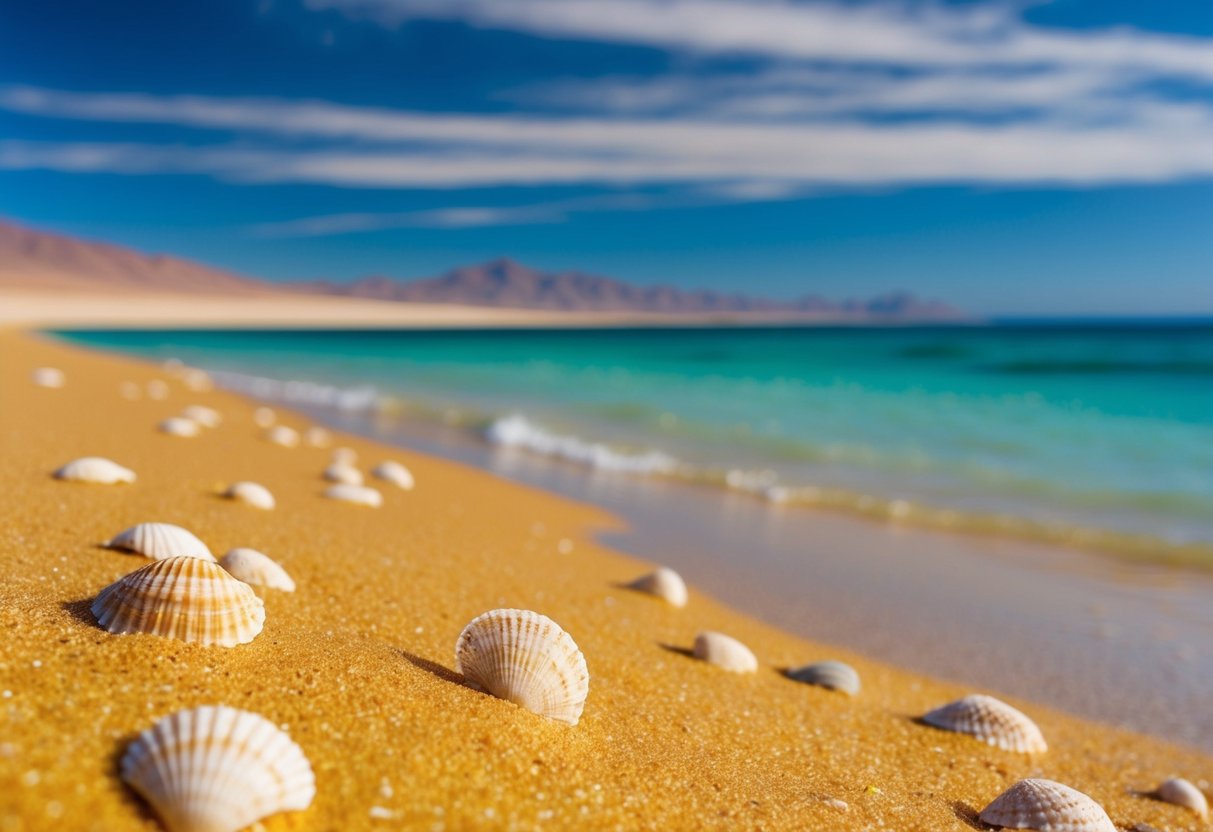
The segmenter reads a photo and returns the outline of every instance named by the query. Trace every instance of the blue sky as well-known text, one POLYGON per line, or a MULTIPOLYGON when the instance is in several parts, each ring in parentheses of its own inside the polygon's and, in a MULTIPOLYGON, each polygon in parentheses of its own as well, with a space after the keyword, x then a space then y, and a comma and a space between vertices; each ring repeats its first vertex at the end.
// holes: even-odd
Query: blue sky
POLYGON ((250 3, 60 2, 13 0, 0 5, 0 214, 34 225, 175 254, 267 278, 351 278, 372 272, 415 278, 502 254, 550 269, 584 269, 639 282, 737 290, 782 298, 814 293, 841 299, 905 288, 987 314, 1213 314, 1213 5, 1188 0, 1015 2, 716 0, 265 0, 250 3))

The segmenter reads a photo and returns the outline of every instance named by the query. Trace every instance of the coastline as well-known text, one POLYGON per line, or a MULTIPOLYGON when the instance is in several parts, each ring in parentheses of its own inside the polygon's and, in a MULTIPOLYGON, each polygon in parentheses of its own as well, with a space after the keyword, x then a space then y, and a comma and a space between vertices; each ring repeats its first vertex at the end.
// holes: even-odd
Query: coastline
MULTIPOLYGON (((912 717, 969 691, 778 631, 705 597, 691 571, 692 603, 680 611, 618 586, 650 566, 595 543, 592 534, 621 527, 607 513, 456 464, 346 436, 337 441, 359 451, 361 465, 396 456, 417 473, 416 492, 392 493, 378 512, 327 502, 317 496, 328 450, 279 448, 261 440, 250 419, 254 404, 227 392, 189 393, 175 380, 165 401, 122 401, 118 384, 165 377, 156 367, 0 330, 0 383, 5 391, 3 482, 3 623, 18 636, 0 644, 6 698, 0 706, 5 744, 0 759, 3 828, 156 828, 146 809, 116 778, 115 761, 132 734, 177 708, 220 702, 257 711, 288 728, 317 770, 317 801, 303 816, 271 819, 266 828, 383 828, 383 822, 431 827, 570 825, 629 828, 702 827, 964 829, 987 802, 1019 777, 1044 776, 1066 782, 1100 801, 1119 825, 1184 826, 1184 810, 1135 795, 1177 772, 1199 782, 1213 771, 1213 756, 1062 714, 1045 705, 1012 700, 1038 721, 1052 747, 1042 758, 1023 757, 919 725, 912 717), (281 560, 300 585, 293 595, 267 595, 267 630, 252 644, 226 651, 143 637, 113 637, 96 627, 81 602, 143 561, 96 545, 127 525, 153 519, 185 524, 219 549, 250 544, 281 560), (581 724, 570 730, 468 689, 451 670, 454 639, 467 619, 495 606, 523 606, 549 614, 574 636, 590 663, 591 693, 581 724), (762 664, 755 677, 734 676, 681 654, 702 628, 724 631, 749 644, 762 664), (112 456, 140 473, 133 487, 97 488, 54 482, 48 471, 84 453, 112 456), (836 657, 856 666, 865 688, 855 699, 790 682, 778 669, 836 657), (155 422, 195 402, 222 410, 224 425, 194 440, 155 434, 155 422), (243 477, 264 482, 279 497, 279 508, 265 514, 216 498, 221 485, 243 477), (69 379, 62 391, 33 388, 28 371, 40 365, 60 366, 69 379)), ((284 410, 283 420, 299 428, 307 422, 284 410)))

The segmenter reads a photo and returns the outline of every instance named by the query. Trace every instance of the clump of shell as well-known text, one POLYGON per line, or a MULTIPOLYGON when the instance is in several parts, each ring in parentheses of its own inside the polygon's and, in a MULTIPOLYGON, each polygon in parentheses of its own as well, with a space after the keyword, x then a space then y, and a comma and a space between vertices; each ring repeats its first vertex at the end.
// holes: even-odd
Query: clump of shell
POLYGON ((738 673, 753 673, 757 671, 758 665, 757 659, 751 650, 738 640, 718 632, 706 631, 698 634, 695 640, 693 651, 695 657, 728 671, 738 673))
POLYGON ((685 583, 678 573, 671 569, 662 566, 653 572, 642 576, 631 582, 628 587, 657 597, 676 607, 684 607, 688 599, 688 592, 685 583))
POLYGON ((247 584, 231 576, 215 562, 191 557, 175 557, 156 561, 125 576, 101 591, 90 607, 103 629, 116 634, 144 633, 205 645, 234 646, 252 641, 261 631, 265 616, 263 603, 247 584))
POLYGON ((589 676, 584 657, 571 637, 548 617, 532 611, 511 609, 497 609, 485 613, 472 620, 461 632, 455 650, 457 671, 478 688, 499 698, 507 700, 537 714, 576 726, 582 713, 589 688, 589 676))
POLYGON ((254 412, 252 416, 255 425, 262 428, 268 428, 274 425, 277 420, 277 415, 273 409, 266 407, 259 407, 254 412))
POLYGON ((292 428, 284 425, 274 425, 265 431, 265 439, 271 443, 282 447, 293 448, 297 447, 300 443, 300 437, 298 432, 292 428))
POLYGON ((223 496, 262 510, 271 510, 275 508, 276 502, 272 494, 265 486, 249 481, 239 481, 231 485, 223 492, 223 496))
POLYGON ((121 777, 150 804, 170 832, 237 832, 272 814, 307 809, 316 795, 313 770, 302 750, 282 730, 260 715, 220 705, 183 710, 160 720, 133 740, 120 762, 121 777))
POLYGON ((371 472, 373 476, 381 480, 391 483, 404 490, 412 490, 416 484, 413 475, 403 464, 388 459, 376 465, 371 472))
POLYGON ((220 559, 219 564, 231 575, 241 581, 254 586, 262 586, 287 592, 294 592, 296 588, 295 582, 282 566, 264 554, 252 548, 238 547, 230 550, 220 559))
POLYGON ((1170 778, 1159 785, 1154 794, 1160 800, 1192 810, 1202 819, 1208 819, 1209 807, 1205 795, 1191 782, 1182 778, 1170 778))
POLYGON ((922 721, 937 728, 970 735, 992 746, 1019 753, 1044 753, 1047 749, 1047 744, 1039 728, 1028 716, 1004 702, 993 697, 981 694, 972 694, 929 712, 922 717, 922 721))
POLYGON ((204 542, 192 533, 182 527, 168 523, 150 522, 138 524, 119 533, 106 544, 110 548, 139 554, 155 559, 184 556, 214 561, 214 556, 204 542))
POLYGON ((136 479, 136 473, 106 458, 98 457, 83 457, 66 463, 54 472, 54 478, 66 481, 99 484, 133 483, 136 479))
POLYGON ((861 688, 860 678, 857 672, 849 665, 839 661, 827 660, 788 670, 786 674, 789 679, 845 693, 852 696, 857 695, 861 688))
POLYGON ((382 494, 373 488, 358 485, 344 484, 336 484, 326 489, 323 494, 326 498, 371 507, 378 507, 382 505, 382 494))
POLYGON ((216 409, 201 405, 191 405, 183 409, 182 416, 195 422, 199 425, 206 428, 216 428, 222 423, 222 416, 216 409))
POLYGON ((31 375, 32 382, 37 386, 45 388, 54 389, 63 388, 65 381, 65 374, 61 370, 51 367, 41 367, 35 369, 31 375))
POLYGON ((1001 794, 980 813, 979 818, 983 823, 999 828, 1036 830, 1040 832, 1116 832, 1116 828, 1102 807, 1088 796, 1063 784, 1043 779, 1026 779, 1018 782, 1001 794))
POLYGON ((178 416, 168 418, 160 422, 157 427, 160 432, 173 436, 182 437, 194 437, 198 436, 201 430, 199 424, 192 419, 182 416, 178 416))
POLYGON ((305 444, 310 447, 321 448, 327 448, 331 443, 331 434, 327 429, 317 426, 311 426, 305 430, 303 437, 305 444))
POLYGON ((343 463, 332 463, 322 472, 322 476, 326 481, 349 485, 361 486, 364 481, 363 473, 351 465, 343 463))

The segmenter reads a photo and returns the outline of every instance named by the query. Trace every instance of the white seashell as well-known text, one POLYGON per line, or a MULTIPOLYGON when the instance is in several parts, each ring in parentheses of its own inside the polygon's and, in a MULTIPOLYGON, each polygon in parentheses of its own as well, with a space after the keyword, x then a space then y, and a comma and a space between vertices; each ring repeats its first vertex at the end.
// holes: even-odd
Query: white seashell
POLYGON ((680 576, 673 570, 665 567, 661 567, 655 571, 639 578, 628 584, 630 588, 656 596, 676 607, 684 607, 688 599, 688 592, 685 584, 680 576))
POLYGON ((1102 807, 1086 795, 1060 783, 1043 779, 1027 779, 1019 781, 999 796, 980 813, 979 818, 983 823, 1002 828, 1036 830, 1040 832, 1118 832, 1102 807))
POLYGON ((192 405, 183 409, 182 416, 195 422, 202 427, 211 428, 218 427, 222 420, 221 414, 216 409, 201 405, 192 405))
POLYGON ((326 489, 322 495, 328 498, 372 507, 378 507, 382 505, 382 495, 375 489, 363 486, 346 484, 336 484, 326 489))
POLYGON ((300 437, 297 431, 284 425, 277 425, 270 428, 266 431, 265 438, 270 442, 274 444, 289 448, 293 448, 298 446, 300 442, 300 437))
POLYGON ((786 675, 791 679, 837 691, 853 696, 859 693, 861 686, 859 674, 850 666, 840 661, 827 660, 788 670, 786 675))
POLYGON ((146 387, 148 397, 154 400, 163 400, 167 398, 170 392, 169 385, 165 381, 158 379, 154 379, 147 382, 146 387))
POLYGON ((357 459, 357 453, 353 449, 346 447, 338 447, 332 451, 331 459, 334 464, 340 464, 353 465, 357 459))
POLYGON ((137 553, 157 560, 182 556, 211 561, 215 559, 206 544, 193 534, 182 527, 165 523, 152 522, 142 523, 127 529, 117 535, 106 544, 110 548, 137 553))
POLYGON ((261 632, 265 616, 263 603, 247 584, 231 576, 215 562, 190 557, 176 557, 156 561, 125 576, 101 591, 90 607, 102 627, 114 634, 143 633, 206 645, 233 646, 250 642, 261 632))
POLYGON ((736 639, 717 632, 705 631, 696 636, 693 653, 695 657, 732 672, 741 673, 752 673, 757 671, 758 665, 757 659, 750 649, 736 639))
POLYGON ((195 368, 186 368, 182 374, 182 378, 183 382, 188 389, 194 392, 208 392, 213 389, 213 382, 209 374, 202 370, 195 368))
POLYGON ((65 382, 65 374, 61 370, 51 367, 41 367, 35 369, 31 375, 32 382, 38 387, 57 389, 63 387, 65 382))
POLYGON ((996 698, 980 694, 973 694, 933 710, 922 717, 924 722, 935 727, 970 735, 990 745, 1020 753, 1044 753, 1047 749, 1047 744, 1036 724, 1023 713, 996 698))
POLYGON ((374 477, 391 483, 404 490, 412 490, 416 484, 411 472, 401 463, 389 460, 380 463, 373 468, 371 472, 374 477))
POLYGON ((223 493, 223 496, 246 504, 259 509, 268 510, 274 509, 276 504, 275 499, 270 491, 264 486, 254 482, 242 481, 231 484, 223 493))
POLYGON ((198 423, 186 417, 171 417, 160 422, 157 427, 159 431, 173 436, 182 437, 194 437, 200 434, 200 427, 198 423))
POLYGON ((456 644, 456 670, 475 686, 494 696, 514 703, 534 713, 573 725, 578 723, 588 694, 589 676, 584 657, 571 637, 547 616, 526 610, 496 609, 478 616, 463 629, 456 644))
POLYGON ((263 586, 288 592, 294 592, 296 588, 295 582, 280 565, 259 551, 249 548, 234 548, 227 552, 218 562, 232 576, 251 585, 263 586))
POLYGON ((304 434, 304 443, 310 447, 321 448, 327 448, 331 443, 331 434, 327 429, 316 426, 312 426, 307 429, 304 434))
POLYGON ((273 409, 266 407, 259 407, 254 412, 252 417, 255 424, 259 427, 264 428, 268 428, 274 425, 277 420, 277 415, 273 409))
POLYGON ((127 400, 138 400, 142 395, 142 389, 137 383, 130 381, 125 381, 120 384, 119 389, 120 395, 127 400))
POLYGON ((1206 797, 1194 784, 1183 778, 1172 778, 1163 782, 1155 791, 1155 795, 1158 799, 1172 804, 1190 809, 1203 819, 1207 819, 1209 810, 1208 803, 1206 797))
POLYGON ((102 484, 133 483, 136 479, 136 473, 108 459, 99 457, 83 457, 67 463, 54 472, 55 478, 67 481, 102 484))
POLYGON ((312 767, 300 747, 273 723, 256 714, 221 705, 182 710, 160 720, 133 740, 121 760, 121 777, 151 805, 169 832, 237 832, 272 814, 308 809, 316 794, 312 767))
POLYGON ((364 480, 362 473, 358 470, 350 465, 339 463, 334 463, 326 468, 322 474, 323 478, 328 481, 350 485, 362 485, 364 480))

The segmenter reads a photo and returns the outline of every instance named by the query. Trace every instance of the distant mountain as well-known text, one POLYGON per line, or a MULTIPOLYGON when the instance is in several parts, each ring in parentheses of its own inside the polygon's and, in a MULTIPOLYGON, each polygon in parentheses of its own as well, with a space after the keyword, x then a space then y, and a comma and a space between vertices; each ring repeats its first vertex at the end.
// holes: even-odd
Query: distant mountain
POLYGON ((281 291, 272 285, 175 257, 143 254, 127 248, 27 228, 0 220, 0 288, 88 292, 184 293, 214 295, 262 295, 281 291))
POLYGON ((964 319, 963 313, 942 302, 918 299, 910 293, 895 292, 867 300, 850 300, 835 304, 812 294, 792 301, 775 301, 738 294, 683 290, 666 286, 640 286, 612 279, 573 271, 545 273, 503 257, 480 265, 457 268, 435 279, 399 280, 376 275, 349 282, 318 281, 290 284, 298 291, 400 302, 428 303, 570 311, 624 312, 813 319, 923 321, 964 319))

